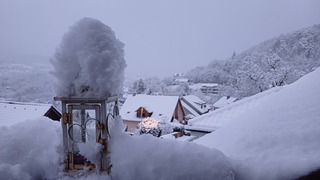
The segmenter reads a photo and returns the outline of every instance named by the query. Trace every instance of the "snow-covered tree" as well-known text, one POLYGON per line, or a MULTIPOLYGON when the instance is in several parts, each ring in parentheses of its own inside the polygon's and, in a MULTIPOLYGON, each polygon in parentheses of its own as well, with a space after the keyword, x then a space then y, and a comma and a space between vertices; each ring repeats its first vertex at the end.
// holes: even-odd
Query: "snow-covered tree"
POLYGON ((145 89, 146 94, 153 95, 157 95, 165 93, 161 90, 163 90, 165 86, 164 84, 159 78, 155 77, 150 77, 152 78, 148 78, 144 79, 146 90, 145 89))
POLYGON ((138 80, 134 82, 132 87, 132 91, 137 94, 141 94, 145 92, 146 88, 144 81, 141 79, 138 80))
POLYGON ((163 82, 166 86, 175 85, 178 83, 176 82, 174 77, 167 77, 163 79, 163 82))
POLYGON ((114 32, 108 26, 97 20, 89 18, 84 18, 74 24, 64 36, 51 61, 54 67, 53 75, 58 79, 57 95, 62 96, 108 96, 122 93, 124 77, 124 70, 126 66, 124 58, 124 44, 117 39, 114 32))
POLYGON ((183 126, 178 124, 170 123, 163 121, 159 121, 151 117, 147 117, 140 122, 138 126, 137 132, 139 135, 144 134, 150 134, 156 137, 160 137, 160 136, 174 132, 183 130, 183 126))
POLYGON ((156 137, 162 136, 161 135, 161 130, 159 124, 160 123, 156 120, 152 118, 148 117, 144 119, 139 123, 140 134, 151 134, 156 137))
POLYGON ((232 90, 236 94, 230 94, 231 96, 242 97, 249 96, 267 89, 273 86, 280 86, 291 83, 320 66, 320 26, 319 24, 312 27, 302 29, 292 33, 285 34, 280 36, 263 42, 243 52, 223 61, 214 61, 207 66, 194 68, 187 73, 187 78, 193 82, 211 82, 218 83, 226 87, 231 87, 226 89, 232 90))
POLYGON ((53 90, 54 84, 54 80, 52 76, 51 76, 46 68, 49 68, 49 66, 34 64, 27 65, 21 64, 0 64, 0 75, 1 73, 0 80, 1 84, 0 89, 0 98, 12 101, 36 102, 43 103, 51 103, 54 94, 53 90))
POLYGON ((188 84, 189 83, 182 83, 179 85, 178 86, 176 90, 176 94, 175 95, 181 96, 190 94, 191 90, 188 84))

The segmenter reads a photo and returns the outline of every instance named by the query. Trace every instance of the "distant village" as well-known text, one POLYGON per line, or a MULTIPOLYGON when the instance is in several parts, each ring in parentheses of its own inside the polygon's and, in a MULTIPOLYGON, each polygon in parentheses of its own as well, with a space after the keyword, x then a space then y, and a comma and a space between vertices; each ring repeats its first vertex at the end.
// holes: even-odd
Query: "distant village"
MULTIPOLYGON (((195 95, 172 96, 166 95, 150 95, 146 94, 126 93, 118 98, 120 112, 124 125, 126 126, 125 131, 132 135, 151 134, 159 138, 174 139, 187 141, 191 141, 215 130, 212 128, 213 124, 200 124, 196 122, 201 121, 201 117, 207 114, 214 112, 237 101, 237 98, 228 96, 223 96, 214 103, 210 104, 201 99, 195 95)), ((0 112, 3 118, 0 124, 6 126, 28 119, 33 119, 41 116, 45 116, 55 121, 60 121, 62 115, 59 104, 51 104, 31 103, 7 101, 3 100, 0 103, 0 112)), ((175 81, 178 83, 183 83, 188 84, 189 88, 195 91, 199 91, 205 95, 220 95, 218 90, 219 84, 215 83, 202 83, 192 84, 181 74, 174 74, 175 81)), ((94 116, 94 114, 87 112, 87 117, 94 116)))
MULTIPOLYGON (((213 112, 238 100, 237 98, 228 96, 223 96, 213 103, 207 103, 199 97, 193 94, 187 95, 176 96, 145 94, 138 94, 135 93, 126 95, 122 98, 120 98, 121 102, 120 114, 126 127, 126 131, 132 135, 139 134, 149 133, 157 137, 162 138, 176 139, 178 140, 191 141, 213 131, 209 126, 203 125, 205 126, 192 125, 188 122, 198 119, 206 114, 213 112), (156 131, 155 129, 161 129, 156 131)), ((219 89, 218 91, 219 84, 215 83, 198 83, 196 84, 190 83, 188 79, 182 74, 177 73, 173 75, 175 84, 187 84, 192 91, 199 91, 204 95, 210 96, 214 95, 219 96, 219 89)))

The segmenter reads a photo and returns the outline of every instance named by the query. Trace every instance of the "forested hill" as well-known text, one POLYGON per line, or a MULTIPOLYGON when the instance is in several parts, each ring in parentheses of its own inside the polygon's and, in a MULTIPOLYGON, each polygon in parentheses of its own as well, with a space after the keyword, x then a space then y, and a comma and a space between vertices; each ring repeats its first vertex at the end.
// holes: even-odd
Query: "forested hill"
POLYGON ((188 78, 193 82, 212 82, 222 84, 220 93, 221 92, 227 95, 231 95, 239 97, 249 96, 274 86, 280 86, 294 82, 299 78, 320 66, 320 24, 311 27, 302 29, 297 31, 282 35, 278 37, 268 40, 257 45, 248 50, 237 55, 235 54, 228 59, 224 60, 211 62, 208 66, 195 68, 186 73, 188 78))

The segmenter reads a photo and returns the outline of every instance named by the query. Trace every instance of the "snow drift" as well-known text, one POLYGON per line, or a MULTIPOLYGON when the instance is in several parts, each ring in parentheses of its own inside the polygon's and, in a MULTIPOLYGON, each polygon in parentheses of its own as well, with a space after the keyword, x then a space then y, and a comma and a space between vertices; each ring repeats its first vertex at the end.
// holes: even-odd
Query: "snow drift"
POLYGON ((0 179, 53 179, 57 177, 59 173, 60 156, 62 155, 62 149, 61 142, 62 138, 59 123, 55 122, 50 119, 44 117, 36 120, 27 120, 8 127, 4 126, 0 127, 0 179))
POLYGON ((235 118, 232 122, 216 131, 197 140, 197 143, 210 147, 219 149, 229 157, 235 159, 235 164, 237 164, 237 177, 244 179, 294 179, 298 177, 320 168, 320 155, 319 151, 320 147, 320 125, 319 121, 320 113, 320 108, 319 104, 320 100, 320 68, 303 77, 293 84, 286 86, 280 91, 270 95, 269 99, 247 112, 247 113, 235 118))
POLYGON ((55 69, 53 74, 58 80, 58 86, 56 92, 58 96, 95 96, 102 97, 119 94, 121 93, 124 79, 124 70, 126 66, 124 58, 124 44, 117 39, 114 32, 108 26, 97 20, 89 18, 84 18, 74 24, 64 36, 60 45, 57 49, 51 62, 55 69))
MULTIPOLYGON (((225 180, 230 180, 234 179, 233 171, 230 163, 223 153, 215 149, 211 149, 189 142, 181 142, 173 140, 166 140, 157 138, 149 134, 140 136, 130 136, 117 130, 112 132, 111 143, 111 162, 113 166, 112 173, 112 177, 119 180, 138 179, 152 179, 163 180, 170 179, 174 180, 181 179, 199 179, 204 180, 208 179, 225 180)), ((124 129, 120 127, 115 129, 124 129)), ((115 126, 119 127, 119 124, 115 126)))
MULTIPOLYGON (((37 120, 28 120, 9 127, 0 127, 0 179, 24 179, 28 180, 39 179, 95 179, 116 179, 120 180, 149 179, 201 179, 234 180, 234 175, 232 167, 228 160, 220 151, 201 146, 193 143, 179 142, 171 140, 162 140, 149 135, 138 136, 132 137, 122 132, 121 123, 115 125, 112 130, 110 146, 111 154, 110 153, 112 167, 110 176, 93 172, 80 172, 83 176, 70 177, 63 174, 63 165, 62 134, 59 123, 46 118, 42 118, 37 120)), ((96 156, 94 152, 98 153, 101 145, 93 142, 80 145, 80 152, 91 160, 96 161, 96 156)))

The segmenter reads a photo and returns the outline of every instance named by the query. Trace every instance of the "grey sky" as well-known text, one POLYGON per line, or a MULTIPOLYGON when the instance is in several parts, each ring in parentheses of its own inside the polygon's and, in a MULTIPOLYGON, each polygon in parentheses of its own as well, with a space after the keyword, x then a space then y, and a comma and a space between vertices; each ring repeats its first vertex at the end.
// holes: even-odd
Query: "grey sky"
POLYGON ((0 0, 0 57, 9 57, 18 54, 29 54, 40 55, 49 57, 53 55, 55 49, 60 43, 62 35, 68 31, 68 27, 83 17, 89 17, 97 19, 109 26, 115 31, 116 35, 125 45, 127 67, 126 75, 132 77, 168 76, 176 72, 184 72, 196 66, 206 65, 214 59, 224 59, 231 56, 234 51, 238 53, 251 47, 264 40, 289 32, 320 23, 320 0, 314 0, 194 0, 114 0, 78 1, 72 0, 66 1, 20 0, 0 0))

